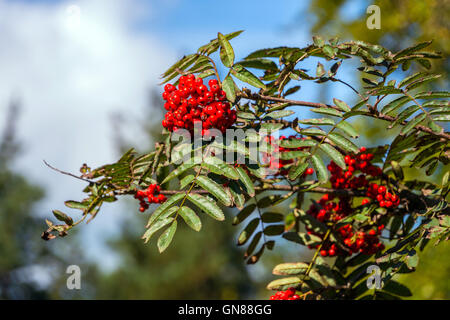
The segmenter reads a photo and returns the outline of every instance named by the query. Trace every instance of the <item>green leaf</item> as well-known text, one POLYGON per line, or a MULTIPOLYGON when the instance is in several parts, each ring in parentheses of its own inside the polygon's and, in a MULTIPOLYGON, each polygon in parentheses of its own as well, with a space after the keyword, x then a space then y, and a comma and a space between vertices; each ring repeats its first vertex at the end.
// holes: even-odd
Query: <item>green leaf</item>
POLYGON ((315 45, 319 47, 323 47, 325 43, 325 42, 322 37, 318 36, 313 36, 313 41, 315 45))
POLYGON ((399 181, 403 181, 404 177, 404 176, 402 168, 397 161, 392 161, 390 162, 394 173, 397 179, 399 179, 399 181))
POLYGON ((316 69, 316 76, 318 77, 322 77, 326 72, 323 65, 319 62, 318 63, 316 69))
POLYGON ((308 167, 308 163, 299 163, 301 164, 291 167, 288 173, 288 177, 290 180, 294 180, 298 177, 302 175, 308 167))
POLYGON ((175 219, 172 217, 168 217, 170 218, 161 219, 159 220, 154 224, 146 231, 142 237, 143 240, 144 238, 144 243, 147 243, 153 235, 153 234, 167 225, 173 221, 175 219))
POLYGON ((333 132, 328 135, 329 139, 338 146, 347 151, 353 152, 354 153, 358 153, 359 149, 358 148, 355 144, 338 133, 333 132))
POLYGON ((348 135, 353 138, 358 138, 359 136, 358 132, 357 132, 351 124, 345 121, 342 121, 338 123, 336 127, 343 131, 348 135))
POLYGON ((232 202, 232 200, 229 194, 225 192, 223 187, 206 176, 201 175, 200 174, 195 181, 197 185, 206 190, 216 197, 220 202, 226 206, 231 206, 232 202))
POLYGON ((305 119, 299 120, 299 124, 300 123, 308 125, 316 125, 320 126, 321 125, 325 125, 334 126, 335 124, 333 120, 328 118, 322 118, 318 119, 305 119))
POLYGON ((254 251, 260 240, 263 232, 259 231, 254 236, 252 240, 248 246, 246 251, 244 255, 244 258, 246 258, 250 256, 254 251))
POLYGON ((261 129, 265 130, 269 132, 274 132, 279 130, 283 128, 284 126, 284 124, 280 123, 262 123, 261 125, 261 129))
POLYGON ((236 182, 234 181, 230 181, 229 184, 229 188, 225 190, 230 191, 233 201, 233 202, 237 208, 242 209, 245 204, 245 197, 242 190, 240 185, 236 182))
POLYGON ((183 206, 182 208, 181 206, 179 213, 182 218, 183 218, 187 225, 196 231, 200 231, 202 224, 200 219, 196 213, 190 208, 185 206, 183 206))
POLYGON ((194 180, 194 175, 192 174, 190 174, 184 177, 180 180, 180 189, 183 189, 194 180))
POLYGON ((293 94, 299 90, 300 90, 301 86, 295 86, 293 87, 292 87, 285 91, 284 96, 287 96, 293 94))
MULTIPOLYGON (((312 231, 317 233, 318 232, 324 233, 328 229, 326 225, 307 213, 302 210, 295 209, 299 216, 299 219, 305 224, 308 229, 312 229, 312 231)), ((312 241, 316 241, 315 240, 312 236, 311 239, 312 241)), ((299 233, 298 235, 300 236, 303 234, 299 233)))
POLYGON ((284 148, 291 148, 308 147, 312 147, 316 145, 316 143, 315 141, 310 139, 306 140, 298 139, 286 139, 280 141, 280 146, 284 148))
POLYGON ((225 66, 229 68, 233 65, 235 56, 234 51, 232 47, 229 42, 224 35, 219 32, 218 34, 218 38, 220 45, 220 57, 222 62, 225 66))
POLYGON ((286 290, 292 287, 296 288, 302 284, 302 278, 300 277, 294 276, 296 277, 288 277, 280 279, 275 280, 271 282, 267 285, 267 289, 272 290, 286 290))
POLYGON ((402 93, 402 90, 394 87, 395 86, 385 86, 383 87, 379 87, 369 91, 368 93, 373 96, 391 94, 398 94, 402 93))
POLYGON ((304 151, 299 151, 295 150, 297 151, 293 151, 281 152, 280 154, 280 158, 283 160, 297 159, 300 158, 305 157, 309 155, 309 153, 304 151))
POLYGON ((448 98, 450 97, 450 93, 448 92, 422 92, 417 94, 413 97, 416 99, 429 99, 444 98, 448 98))
POLYGON ((238 180, 239 176, 235 168, 229 165, 222 160, 217 157, 211 156, 212 157, 208 157, 204 158, 202 165, 205 168, 219 175, 222 175, 233 180, 238 180))
POLYGON ((174 220, 168 229, 167 229, 162 233, 157 242, 157 246, 160 253, 161 253, 167 249, 167 248, 170 244, 173 238, 177 228, 177 222, 178 221, 174 220))
POLYGON ((401 133, 403 135, 408 134, 410 130, 412 130, 415 126, 419 124, 426 118, 426 114, 422 113, 411 120, 402 128, 401 133))
POLYGON ((390 102, 384 106, 381 112, 386 114, 390 114, 397 110, 405 104, 410 101, 411 101, 411 98, 407 96, 402 96, 390 102))
POLYGON ((185 195, 184 193, 177 193, 171 197, 157 208, 150 217, 148 223, 146 227, 148 228, 167 210, 175 203, 182 199, 185 195))
POLYGON ((237 243, 239 246, 244 244, 249 240, 253 233, 256 229, 259 224, 259 218, 253 218, 255 219, 251 220, 240 234, 238 238, 238 242, 237 243))
POLYGON ((417 267, 419 261, 419 257, 415 250, 411 250, 406 259, 406 264, 409 269, 413 269, 417 267))
POLYGON ((431 41, 425 41, 427 42, 422 42, 416 45, 409 47, 398 52, 394 55, 394 59, 396 59, 400 57, 405 56, 412 53, 420 50, 428 46, 433 42, 431 41))
POLYGON ((270 236, 274 236, 283 234, 284 230, 284 224, 280 225, 270 225, 264 228, 264 234, 270 236))
POLYGON ((263 253, 265 248, 266 248, 266 242, 265 244, 261 246, 260 250, 254 254, 247 260, 247 264, 254 264, 258 262, 263 253))
POLYGON ((441 75, 430 75, 421 78, 409 84, 405 87, 405 90, 409 90, 407 91, 414 89, 427 83, 435 80, 441 77, 441 75))
POLYGON ((329 45, 324 45, 323 47, 323 51, 327 57, 328 56, 330 58, 334 58, 338 50, 339 49, 334 48, 329 45))
POLYGON ((209 77, 215 74, 215 71, 212 69, 204 71, 197 75, 198 78, 203 78, 201 79, 209 77))
POLYGON ((242 222, 243 221, 255 210, 256 206, 255 204, 250 204, 239 212, 234 218, 232 222, 233 225, 236 225, 242 222))
POLYGON ((213 218, 217 220, 222 221, 226 218, 225 217, 221 209, 211 200, 198 194, 187 194, 187 199, 213 218))
POLYGON ((255 87, 263 89, 267 89, 264 83, 252 73, 245 68, 239 65, 235 65, 231 70, 231 73, 238 79, 255 87))
POLYGON ((236 170, 238 173, 240 180, 243 184, 245 186, 247 193, 250 197, 253 197, 255 194, 253 183, 250 178, 242 167, 237 167, 236 170))
POLYGON ((260 58, 256 58, 252 59, 247 59, 236 63, 244 67, 251 68, 260 69, 264 70, 277 71, 279 70, 277 66, 272 60, 260 58))
POLYGON ((407 85, 413 82, 421 77, 428 75, 428 73, 426 72, 420 72, 413 74, 405 78, 399 83, 398 87, 402 87, 407 85))
POLYGON ((289 116, 293 114, 295 114, 295 112, 291 110, 282 110, 278 111, 275 111, 271 112, 264 117, 264 120, 271 119, 277 119, 289 116))
POLYGON ((323 143, 319 145, 319 148, 323 151, 339 166, 344 169, 346 168, 346 164, 344 160, 344 157, 334 148, 330 145, 325 143, 323 143))
POLYGON ((334 97, 333 101, 336 106, 341 110, 345 112, 351 111, 350 107, 343 101, 335 98, 334 97))
MULTIPOLYGON (((439 115, 433 114, 432 117, 434 121, 446 122, 450 121, 450 114, 437 114, 439 115)), ((432 128, 434 132, 439 132, 441 131, 441 127, 436 127, 436 130, 432 128)), ((429 122, 430 128, 432 122, 430 124, 429 122)))
POLYGON ((75 209, 83 210, 83 211, 89 207, 89 203, 84 203, 71 200, 69 200, 64 202, 67 207, 75 209))
POLYGON ((311 136, 326 136, 327 134, 326 132, 320 129, 314 128, 311 128, 307 129, 302 129, 301 132, 302 135, 311 136))
POLYGON ((390 280, 388 283, 383 286, 382 290, 391 293, 404 297, 408 297, 412 296, 412 293, 409 288, 408 288, 402 284, 393 280, 390 280))
POLYGON ((313 246, 313 247, 321 243, 322 239, 319 237, 312 234, 308 234, 303 232, 290 232, 283 234, 283 238, 284 238, 289 241, 298 243, 299 244, 306 246, 313 246))
POLYGON ((275 267, 272 272, 275 275, 297 275, 304 274, 308 268, 309 265, 306 263, 300 262, 297 262, 293 263, 283 263, 276 266, 275 267))
POLYGON ((253 113, 249 112, 239 111, 237 113, 237 117, 243 119, 253 120, 257 118, 256 117, 253 113))
POLYGON ((315 155, 311 156, 311 162, 315 170, 319 182, 324 183, 328 180, 328 173, 326 168, 323 162, 319 156, 315 155))
POLYGON ((230 102, 234 102, 236 98, 235 85, 235 84, 231 76, 229 75, 227 75, 223 81, 222 84, 222 89, 225 91, 227 98, 230 102))
MULTIPOLYGON (((219 48, 220 44, 218 39, 217 38, 212 40, 209 43, 199 48, 198 51, 200 53, 205 53, 208 55, 209 55, 215 52, 219 48)), ((242 30, 234 32, 225 35, 225 37, 228 41, 236 37, 242 33, 244 31, 242 30)))
POLYGON ((188 170, 198 164, 193 161, 189 161, 189 162, 184 163, 177 167, 175 170, 171 171, 161 183, 162 184, 163 184, 178 176, 182 174, 188 170))
POLYGON ((178 74, 177 69, 184 70, 194 63, 200 56, 197 54, 192 54, 184 57, 169 68, 162 76, 164 78, 163 83, 165 83, 171 80, 176 77, 179 73, 178 74))
POLYGON ((313 108, 310 110, 316 113, 324 114, 332 116, 341 117, 342 117, 343 114, 339 111, 335 109, 327 108, 313 108))
POLYGON ((280 222, 284 220, 284 215, 280 213, 272 212, 266 212, 261 215, 262 222, 267 223, 280 222))
POLYGON ((57 210, 53 210, 52 212, 56 219, 57 219, 64 222, 69 226, 73 224, 73 220, 72 218, 61 211, 57 210))

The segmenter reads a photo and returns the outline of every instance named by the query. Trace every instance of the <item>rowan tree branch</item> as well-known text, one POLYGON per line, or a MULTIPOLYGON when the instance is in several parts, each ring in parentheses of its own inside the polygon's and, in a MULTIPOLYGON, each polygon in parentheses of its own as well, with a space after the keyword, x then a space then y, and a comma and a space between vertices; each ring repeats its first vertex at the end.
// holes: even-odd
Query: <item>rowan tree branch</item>
MULTIPOLYGON (((246 90, 245 90, 240 93, 240 97, 247 99, 254 100, 270 101, 274 102, 287 103, 293 106, 303 106, 317 108, 328 108, 337 110, 341 111, 338 107, 328 104, 311 102, 298 100, 294 100, 275 97, 267 96, 255 93, 252 93, 246 90)), ((450 134, 446 132, 435 132, 431 129, 425 126, 421 125, 416 125, 414 128, 420 131, 449 140, 450 140, 450 134)), ((393 122, 397 119, 391 116, 386 115, 378 112, 373 113, 362 111, 361 115, 386 121, 393 122)), ((404 126, 408 124, 408 121, 403 121, 399 123, 404 126)))

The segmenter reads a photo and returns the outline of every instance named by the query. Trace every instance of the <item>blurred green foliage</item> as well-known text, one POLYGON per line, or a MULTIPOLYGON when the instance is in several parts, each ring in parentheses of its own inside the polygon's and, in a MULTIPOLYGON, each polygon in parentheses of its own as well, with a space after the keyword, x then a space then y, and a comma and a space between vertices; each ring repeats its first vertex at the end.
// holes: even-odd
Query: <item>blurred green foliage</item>
POLYGON ((412 299, 450 299, 450 243, 447 241, 436 246, 428 245, 424 251, 419 254, 420 263, 417 268, 416 272, 399 276, 398 280, 407 285, 413 293, 412 299))
MULTIPOLYGON (((122 231, 115 239, 110 242, 110 248, 120 256, 120 266, 110 274, 103 276, 100 282, 96 284, 96 298, 105 299, 242 299, 252 297, 250 282, 240 253, 233 242, 233 229, 230 224, 220 223, 205 216, 201 232, 196 232, 181 223, 172 246, 164 254, 159 254, 155 245, 145 245, 140 238, 146 218, 136 216, 128 223, 124 224, 122 231)), ((137 212, 136 208, 129 210, 137 212)))
POLYGON ((435 63, 432 71, 438 72, 444 68, 448 71, 449 66, 448 61, 450 50, 450 28, 449 23, 450 19, 450 0, 442 0, 413 1, 405 0, 371 0, 367 1, 339 0, 332 1, 322 0, 311 0, 309 10, 312 15, 313 24, 311 28, 311 33, 330 37, 338 36, 342 39, 360 40, 385 46, 392 50, 399 50, 419 42, 433 40, 430 49, 442 52, 445 59, 435 63), (366 19, 370 16, 366 12, 366 8, 373 4, 379 6, 381 13, 381 28, 369 30, 366 26, 366 19), (346 12, 356 13, 350 16, 346 12))

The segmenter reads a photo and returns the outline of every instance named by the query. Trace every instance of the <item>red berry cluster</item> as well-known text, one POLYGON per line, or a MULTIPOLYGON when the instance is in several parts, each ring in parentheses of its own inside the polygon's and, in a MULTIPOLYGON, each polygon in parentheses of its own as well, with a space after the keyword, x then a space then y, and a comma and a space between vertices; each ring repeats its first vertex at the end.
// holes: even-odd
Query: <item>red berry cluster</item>
POLYGON ((193 131, 195 121, 202 121, 202 135, 207 130, 213 128, 219 129, 223 132, 233 124, 236 120, 236 110, 231 110, 231 106, 226 100, 226 95, 215 78, 208 81, 209 88, 203 84, 203 79, 197 78, 192 74, 180 76, 178 88, 171 84, 166 84, 162 96, 165 101, 164 107, 167 111, 165 118, 162 122, 162 126, 170 131, 175 131, 179 128, 184 128, 193 131))
POLYGON ((295 293, 295 289, 293 288, 289 288, 288 290, 284 291, 279 291, 270 297, 270 300, 300 300, 300 296, 295 293))
MULTIPOLYGON (((327 167, 331 174, 330 180, 333 188, 338 189, 355 189, 365 188, 365 192, 368 197, 378 201, 380 207, 390 208, 399 205, 400 201, 398 196, 388 192, 385 186, 379 186, 375 183, 369 183, 367 176, 377 177, 381 175, 382 170, 371 163, 375 155, 366 152, 366 148, 362 147, 357 155, 346 155, 345 160, 347 167, 344 169, 338 166, 332 161, 327 167), (359 170, 360 174, 356 175, 359 170)), ((379 237, 384 225, 376 226, 367 230, 354 230, 353 225, 347 224, 338 229, 346 248, 339 248, 336 243, 329 241, 323 243, 320 253, 323 256, 347 255, 359 252, 370 255, 384 249, 384 245, 380 242, 379 237)), ((336 222, 353 213, 352 202, 351 197, 345 196, 339 197, 337 202, 334 202, 335 197, 330 194, 324 194, 317 204, 311 205, 307 213, 322 222, 336 222)), ((362 200, 362 205, 370 204, 370 200, 366 198, 362 200)), ((309 234, 314 234, 322 238, 322 235, 314 233, 312 230, 307 230, 309 234)))
POLYGON ((159 193, 161 191, 161 187, 159 185, 155 184, 150 184, 146 190, 138 190, 134 196, 134 198, 139 200, 140 202, 140 206, 139 211, 144 212, 149 206, 149 204, 154 203, 160 203, 160 204, 166 201, 166 197, 163 194, 159 193), (146 198, 148 201, 147 203, 145 200, 146 198))
MULTIPOLYGON (((371 183, 367 191, 366 195, 371 198, 378 201, 380 207, 384 207, 389 208, 398 206, 400 202, 400 200, 398 196, 387 191, 386 187, 384 186, 379 186, 375 183, 371 183)), ((369 203, 371 201, 368 199, 364 199, 362 204, 364 205, 369 203)))
POLYGON ((354 233, 352 225, 345 225, 339 229, 339 233, 344 240, 345 245, 349 249, 351 253, 356 253, 360 252, 364 254, 370 255, 383 250, 385 248, 384 244, 379 241, 379 236, 384 228, 384 225, 369 229, 367 232, 361 231, 354 233))
MULTIPOLYGON (((384 228, 384 225, 366 230, 355 231, 352 225, 346 224, 337 230, 341 237, 345 245, 345 248, 339 248, 335 242, 327 241, 322 245, 320 253, 323 256, 352 255, 350 254, 361 252, 361 253, 370 255, 384 249, 384 245, 379 241, 379 236, 384 228)), ((313 205, 307 212, 320 221, 338 221, 353 212, 348 198, 341 198, 337 203, 329 201, 330 199, 328 194, 325 194, 319 202, 323 209, 316 209, 313 205)), ((322 238, 322 235, 315 233, 311 230, 307 230, 308 234, 314 234, 322 238)), ((320 247, 316 244, 316 248, 320 247)))
POLYGON ((367 148, 362 147, 357 155, 346 155, 344 159, 347 166, 346 170, 344 170, 332 161, 327 167, 331 174, 330 182, 331 182, 333 188, 338 189, 348 188, 355 189, 366 187, 368 183, 366 179, 366 174, 375 177, 381 175, 382 171, 380 168, 371 164, 371 159, 373 161, 374 155, 370 153, 365 153, 367 148), (354 178, 354 173, 359 170, 362 174, 354 178))
MULTIPOLYGON (((276 171, 280 175, 284 176, 288 174, 288 170, 285 167, 294 163, 294 159, 281 159, 280 156, 277 162, 272 155, 268 153, 263 153, 262 157, 263 163, 269 163, 269 169, 275 172, 276 171)), ((266 136, 264 140, 272 146, 281 153, 284 152, 303 150, 308 147, 286 148, 282 147, 278 145, 278 141, 281 141, 287 139, 298 139, 305 140, 305 138, 300 138, 295 136, 291 136, 287 137, 281 135, 277 142, 273 136, 266 136)), ((312 175, 314 172, 314 168, 307 168, 301 177, 305 177, 308 175, 312 175)))

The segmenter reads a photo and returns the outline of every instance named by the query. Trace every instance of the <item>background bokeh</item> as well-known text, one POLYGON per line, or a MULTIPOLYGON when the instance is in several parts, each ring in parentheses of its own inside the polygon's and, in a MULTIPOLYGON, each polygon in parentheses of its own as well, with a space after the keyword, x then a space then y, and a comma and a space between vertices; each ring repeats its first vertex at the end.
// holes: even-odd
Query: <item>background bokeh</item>
MULTIPOLYGON (((439 86, 447 86, 450 1, 352 0, 217 1, 183 0, 150 1, 138 0, 0 0, 0 131, 0 213, 0 299, 237 299, 268 298, 269 293, 263 288, 269 279, 272 266, 283 261, 307 258, 309 254, 280 240, 275 251, 266 254, 257 265, 245 266, 241 249, 235 247, 237 229, 231 226, 230 219, 223 223, 207 219, 200 234, 181 227, 170 248, 160 256, 153 244, 144 245, 140 239, 146 215, 140 214, 134 201, 127 199, 105 206, 96 219, 65 238, 47 242, 40 240, 40 234, 45 228, 44 218, 51 217, 51 209, 64 209, 63 200, 81 198, 83 183, 52 171, 42 163, 44 159, 60 169, 77 173, 83 162, 92 167, 115 161, 123 150, 131 146, 142 152, 149 150, 157 139, 163 114, 160 99, 159 75, 178 58, 193 51, 217 35, 243 29, 245 33, 231 42, 239 59, 256 49, 275 46, 304 46, 311 42, 312 35, 319 34, 325 37, 339 36, 343 40, 361 40, 382 44, 395 51, 417 41, 433 39, 433 49, 440 51, 447 57, 433 66, 433 71, 445 74, 439 86), (82 272, 82 290, 67 290, 65 269, 72 264, 80 265, 82 272), (381 7, 381 30, 366 29, 366 9, 372 3, 381 7)), ((450 299, 450 247, 447 242, 435 247, 429 246, 421 255, 421 262, 416 273, 402 276, 399 280, 412 288, 415 299, 450 299)), ((296 95, 309 100, 327 101, 334 97, 353 103, 355 98, 343 88, 325 86, 304 86, 296 95)), ((387 142, 392 134, 380 123, 355 122, 362 134, 360 144, 372 145, 387 142)), ((360 86, 359 79, 344 70, 348 80, 355 86, 360 86)), ((407 174, 418 175, 412 168, 407 174)), ((296 114, 306 118, 308 114, 296 114)))

